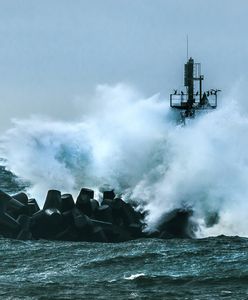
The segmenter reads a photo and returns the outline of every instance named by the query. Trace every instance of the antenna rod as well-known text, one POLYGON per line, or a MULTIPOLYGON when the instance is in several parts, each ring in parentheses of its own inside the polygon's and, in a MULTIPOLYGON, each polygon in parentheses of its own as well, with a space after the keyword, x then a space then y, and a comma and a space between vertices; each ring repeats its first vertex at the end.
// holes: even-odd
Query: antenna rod
POLYGON ((188 60, 188 34, 187 36, 187 62, 188 60))

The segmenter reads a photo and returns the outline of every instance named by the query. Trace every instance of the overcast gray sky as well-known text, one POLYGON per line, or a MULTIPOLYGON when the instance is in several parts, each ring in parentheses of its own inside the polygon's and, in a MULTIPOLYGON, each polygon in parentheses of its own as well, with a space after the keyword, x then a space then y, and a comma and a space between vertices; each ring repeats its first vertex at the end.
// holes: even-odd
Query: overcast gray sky
POLYGON ((207 87, 217 87, 223 90, 222 95, 229 92, 231 86, 240 78, 247 79, 248 34, 248 1, 244 0, 107 0, 43 0, 39 1, 27 0, 0 0, 0 100, 1 104, 0 121, 0 130, 7 128, 12 117, 25 118, 32 114, 46 114, 56 118, 68 120, 79 117, 80 113, 73 105, 76 96, 87 101, 89 95, 93 94, 96 85, 104 83, 113 84, 120 82, 126 82, 136 87, 147 97, 159 92, 166 102, 171 89, 183 83, 183 64, 186 58, 186 35, 189 34, 189 53, 198 61, 202 63, 202 70, 205 76, 207 87))

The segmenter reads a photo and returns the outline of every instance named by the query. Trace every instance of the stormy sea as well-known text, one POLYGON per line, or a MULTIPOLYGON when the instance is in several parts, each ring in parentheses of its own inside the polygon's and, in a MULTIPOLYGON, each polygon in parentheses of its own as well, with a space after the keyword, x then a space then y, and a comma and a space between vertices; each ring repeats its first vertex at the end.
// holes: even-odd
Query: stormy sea
POLYGON ((98 86, 94 98, 81 110, 85 112, 80 121, 64 122, 36 116, 23 120, 13 120, 13 126, 0 136, 0 189, 11 195, 23 190, 42 206, 46 195, 48 189, 57 189, 64 193, 70 193, 75 197, 82 186, 94 189, 99 202, 101 186, 110 186, 126 201, 135 202, 138 210, 146 213, 146 231, 152 232, 163 214, 179 207, 192 209, 195 226, 195 239, 164 239, 148 238, 119 243, 64 242, 41 240, 24 241, 0 238, 1 269, 0 276, 0 299, 248 299, 248 141, 246 137, 248 130, 248 117, 232 98, 225 100, 216 111, 202 114, 182 125, 168 108, 168 104, 158 94, 147 99, 134 89, 124 85, 110 86, 98 86))
POLYGON ((219 237, 190 240, 181 240, 177 239, 167 240, 150 239, 146 240, 139 240, 117 244, 84 243, 70 242, 36 241, 20 241, 1 239, 0 244, 1 254, 0 293, 1 299, 248 299, 248 276, 247 263, 248 240, 244 238, 220 236, 219 237))

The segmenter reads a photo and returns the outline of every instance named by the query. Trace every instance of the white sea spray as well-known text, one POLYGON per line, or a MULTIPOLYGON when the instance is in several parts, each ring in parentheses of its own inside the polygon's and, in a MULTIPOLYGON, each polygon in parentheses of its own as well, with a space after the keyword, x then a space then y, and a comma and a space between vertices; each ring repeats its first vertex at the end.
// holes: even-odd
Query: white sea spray
POLYGON ((191 207, 194 211, 194 218, 199 226, 198 236, 225 234, 248 236, 248 138, 248 119, 244 102, 231 96, 225 98, 221 107, 210 113, 201 114, 192 120, 188 120, 186 126, 177 125, 166 101, 161 96, 156 95, 147 99, 134 89, 126 85, 120 84, 114 86, 102 85, 97 87, 96 94, 88 103, 81 121, 75 122, 61 122, 39 117, 33 117, 27 120, 14 120, 13 126, 1 138, 1 157, 6 158, 8 168, 32 184, 28 192, 42 203, 48 189, 53 188, 76 194, 82 186, 96 188, 106 183, 113 187, 126 198, 137 201, 143 209, 148 210, 147 221, 151 230, 163 213, 179 207, 191 207), (211 227, 206 226, 205 218, 214 213, 220 215, 217 224, 211 227))

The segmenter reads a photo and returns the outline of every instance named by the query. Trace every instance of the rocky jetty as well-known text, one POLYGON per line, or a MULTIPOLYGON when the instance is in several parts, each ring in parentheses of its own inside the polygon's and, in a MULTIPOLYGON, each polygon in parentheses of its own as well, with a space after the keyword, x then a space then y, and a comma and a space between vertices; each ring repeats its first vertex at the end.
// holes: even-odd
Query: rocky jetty
POLYGON ((145 214, 138 211, 130 204, 119 198, 115 194, 113 190, 103 191, 103 198, 101 203, 94 199, 94 191, 87 188, 82 188, 76 200, 74 200, 71 194, 62 194, 57 190, 49 190, 46 197, 42 210, 35 199, 29 199, 27 195, 22 192, 11 196, 0 189, 0 236, 7 238, 23 240, 42 239, 68 241, 107 242, 122 242, 135 239, 153 237, 165 239, 170 238, 189 238, 193 237, 193 225, 190 219, 193 211, 184 209, 176 209, 166 214, 162 217, 156 230, 151 233, 144 232, 145 225, 145 214))

